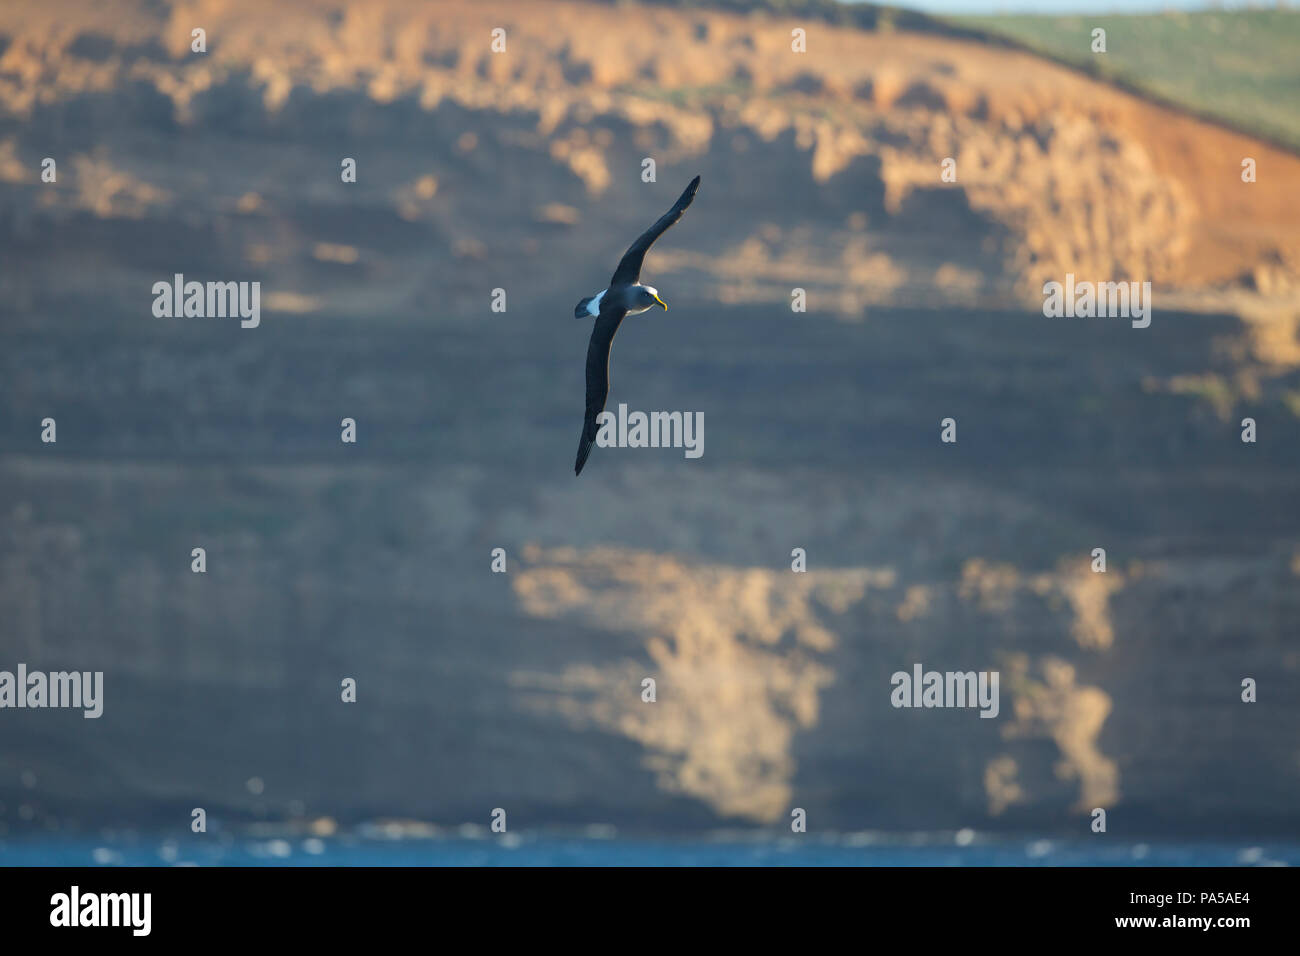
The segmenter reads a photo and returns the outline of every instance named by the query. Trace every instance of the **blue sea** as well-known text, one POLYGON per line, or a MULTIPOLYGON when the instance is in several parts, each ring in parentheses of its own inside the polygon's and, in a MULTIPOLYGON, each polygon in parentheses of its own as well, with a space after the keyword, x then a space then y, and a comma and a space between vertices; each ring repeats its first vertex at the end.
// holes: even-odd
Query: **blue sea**
POLYGON ((608 827, 575 833, 492 833, 481 827, 463 827, 445 831, 374 826, 338 834, 264 831, 187 835, 182 838, 132 831, 110 831, 96 837, 55 835, 0 839, 0 865, 9 866, 809 866, 1255 866, 1300 865, 1300 843, 1258 842, 1136 842, 1102 834, 1084 840, 990 837, 971 832, 907 835, 868 833, 825 835, 759 835, 731 832, 672 839, 625 836, 608 827))

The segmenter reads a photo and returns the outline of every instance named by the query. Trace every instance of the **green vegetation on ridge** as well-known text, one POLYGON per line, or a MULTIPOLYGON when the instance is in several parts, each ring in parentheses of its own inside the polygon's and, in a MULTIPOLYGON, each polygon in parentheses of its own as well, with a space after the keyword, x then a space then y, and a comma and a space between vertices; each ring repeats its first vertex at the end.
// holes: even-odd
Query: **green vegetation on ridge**
POLYGON ((1280 10, 1164 12, 1150 15, 1007 15, 950 17, 949 21, 957 26, 1001 36, 1061 62, 1087 69, 1100 77, 1300 150, 1300 12, 1280 10), (1091 53, 1091 33, 1097 26, 1106 30, 1106 54, 1091 53))

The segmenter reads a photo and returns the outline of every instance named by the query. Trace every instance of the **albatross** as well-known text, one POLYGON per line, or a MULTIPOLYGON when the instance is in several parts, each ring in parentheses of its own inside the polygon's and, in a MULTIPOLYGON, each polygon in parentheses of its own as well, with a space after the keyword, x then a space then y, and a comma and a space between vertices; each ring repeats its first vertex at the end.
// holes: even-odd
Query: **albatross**
POLYGON ((609 389, 609 359, 614 336, 626 315, 643 313, 657 305, 667 311, 668 307, 654 287, 640 283, 640 274, 645 254, 660 235, 680 220, 698 190, 701 178, 697 175, 689 184, 670 210, 635 240, 622 257, 606 289, 595 295, 581 299, 575 308, 575 318, 595 317, 586 357, 586 398, 584 422, 575 463, 575 476, 582 471, 598 432, 597 420, 605 406, 609 389))

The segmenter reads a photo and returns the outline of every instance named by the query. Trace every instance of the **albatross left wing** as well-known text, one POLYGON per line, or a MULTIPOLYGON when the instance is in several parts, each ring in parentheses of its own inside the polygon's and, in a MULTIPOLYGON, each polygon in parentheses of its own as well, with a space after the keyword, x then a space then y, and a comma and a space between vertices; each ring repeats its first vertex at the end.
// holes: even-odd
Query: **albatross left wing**
POLYGON ((692 202, 700 184, 700 176, 697 175, 686 188, 671 209, 637 239, 627 251, 621 260, 610 282, 611 288, 620 285, 633 284, 638 281, 645 254, 661 234, 681 219, 682 215, 692 202))
POLYGON ((609 389, 609 364, 613 338, 627 313, 626 309, 610 304, 602 308, 594 324, 589 343, 586 364, 586 400, 584 422, 575 463, 575 475, 580 474, 589 455, 598 431, 597 418, 605 406, 609 389))

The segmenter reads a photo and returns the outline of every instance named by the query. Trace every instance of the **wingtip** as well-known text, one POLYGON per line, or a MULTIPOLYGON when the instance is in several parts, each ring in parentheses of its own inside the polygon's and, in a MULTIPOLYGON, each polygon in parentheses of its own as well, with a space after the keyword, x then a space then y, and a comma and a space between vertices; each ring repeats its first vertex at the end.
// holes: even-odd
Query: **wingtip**
POLYGON ((693 201, 698 190, 701 180, 700 176, 696 175, 690 182, 684 190, 679 202, 687 204, 693 201))

